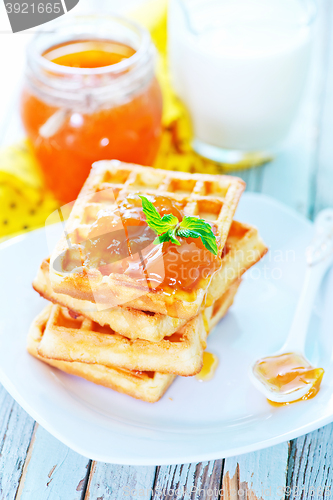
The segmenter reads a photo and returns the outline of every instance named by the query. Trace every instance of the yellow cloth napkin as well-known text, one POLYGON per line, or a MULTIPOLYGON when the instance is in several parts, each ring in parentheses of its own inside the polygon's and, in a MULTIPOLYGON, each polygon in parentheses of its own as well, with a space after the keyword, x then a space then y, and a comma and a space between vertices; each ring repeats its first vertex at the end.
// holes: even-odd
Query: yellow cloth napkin
POLYGON ((28 141, 23 141, 20 143, 0 150, 0 238, 10 234, 32 229, 42 225, 49 214, 57 208, 57 203, 51 193, 47 192, 43 184, 42 177, 39 171, 39 167, 29 147, 28 141))

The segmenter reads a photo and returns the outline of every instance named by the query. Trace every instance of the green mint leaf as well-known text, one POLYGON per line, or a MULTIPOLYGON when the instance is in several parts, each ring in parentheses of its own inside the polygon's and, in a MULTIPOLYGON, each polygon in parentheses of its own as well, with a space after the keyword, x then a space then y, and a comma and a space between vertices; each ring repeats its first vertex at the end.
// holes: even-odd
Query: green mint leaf
POLYGON ((174 229, 179 222, 177 217, 172 214, 164 215, 162 218, 153 204, 145 196, 139 195, 142 201, 142 205, 143 211, 146 217, 146 221, 149 227, 158 235, 160 235, 166 232, 170 229, 174 229))
POLYGON ((215 239, 215 236, 211 228, 210 224, 209 224, 203 219, 198 218, 200 217, 190 216, 185 216, 182 221, 181 220, 180 227, 181 229, 185 229, 194 230, 194 231, 199 230, 204 233, 208 235, 212 235, 215 239))
POLYGON ((145 196, 139 195, 142 202, 143 211, 146 217, 146 221, 149 227, 158 235, 153 244, 161 244, 168 241, 180 247, 181 244, 177 237, 184 238, 200 238, 205 248, 215 255, 217 255, 217 245, 215 236, 210 225, 203 219, 192 216, 185 216, 180 224, 177 217, 172 214, 168 214, 161 217, 153 204, 145 196))
POLYGON ((162 243, 170 241, 170 238, 168 232, 165 233, 156 237, 153 243, 156 245, 158 244, 162 244, 162 243))
POLYGON ((194 231, 187 229, 183 229, 179 228, 176 235, 182 238, 196 238, 200 237, 200 234, 194 231))
POLYGON ((181 222, 177 231, 177 235, 181 237, 189 237, 196 238, 200 237, 202 242, 206 249, 215 255, 217 255, 217 247, 216 238, 214 234, 210 225, 204 220, 197 217, 189 216, 185 216, 181 222))
POLYGON ((168 230, 165 234, 160 235, 155 239, 153 243, 157 245, 169 241, 179 246, 181 245, 181 244, 177 238, 176 236, 177 234, 177 228, 176 228, 168 230))
POLYGON ((181 245, 181 244, 177 238, 177 228, 173 228, 175 229, 170 229, 167 233, 171 242, 179 246, 181 245))
POLYGON ((217 246, 216 239, 206 239, 205 237, 201 236, 200 235, 203 244, 207 250, 208 250, 216 256, 217 254, 217 246))

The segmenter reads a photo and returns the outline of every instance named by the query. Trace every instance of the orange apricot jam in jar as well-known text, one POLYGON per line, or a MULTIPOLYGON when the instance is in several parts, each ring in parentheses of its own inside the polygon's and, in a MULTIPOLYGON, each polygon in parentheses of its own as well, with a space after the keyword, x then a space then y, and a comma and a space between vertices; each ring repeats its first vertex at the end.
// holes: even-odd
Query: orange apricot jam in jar
MULTIPOLYGON (((206 287, 214 274, 221 268, 222 262, 220 256, 216 256, 205 248, 200 238, 179 238, 180 246, 170 242, 165 242, 161 245, 153 245, 156 235, 152 229, 148 226, 142 208, 142 202, 137 193, 132 193, 122 200, 117 198, 117 208, 100 210, 84 241, 79 241, 72 233, 71 240, 73 244, 80 244, 85 266, 91 269, 96 267, 103 275, 118 274, 124 274, 136 280, 138 285, 147 283, 150 291, 162 291, 167 294, 173 295, 178 292, 193 293, 199 288, 206 287), (148 269, 150 264, 154 259, 158 263, 148 275, 142 275, 142 267, 148 269), (148 248, 149 252, 145 254, 148 248)), ((163 196, 153 195, 145 195, 153 204, 160 215, 173 214, 181 221, 184 216, 183 208, 185 203, 181 201, 171 200, 163 196)), ((211 223, 212 230, 216 235, 216 227, 211 223)))
POLYGON ((79 16, 69 21, 58 22, 53 32, 45 31, 35 37, 28 48, 26 79, 21 98, 21 115, 24 126, 43 171, 47 185, 61 202, 70 202, 76 198, 88 174, 93 162, 104 159, 114 159, 151 166, 158 151, 161 133, 162 100, 160 88, 154 74, 154 64, 155 50, 147 30, 121 17, 107 16, 79 16))

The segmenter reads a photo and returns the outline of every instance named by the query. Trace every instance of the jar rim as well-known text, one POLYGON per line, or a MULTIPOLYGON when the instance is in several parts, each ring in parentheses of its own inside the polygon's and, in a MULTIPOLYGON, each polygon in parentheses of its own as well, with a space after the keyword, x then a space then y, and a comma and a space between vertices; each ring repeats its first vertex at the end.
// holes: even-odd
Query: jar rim
MULTIPOLYGON (((110 14, 104 15, 93 14, 89 15, 81 15, 73 16, 69 19, 56 22, 51 33, 48 29, 44 29, 35 36, 29 44, 27 48, 27 54, 28 62, 32 60, 42 69, 54 74, 73 76, 83 76, 108 74, 108 75, 121 73, 135 66, 149 50, 152 43, 149 31, 134 21, 123 16, 110 14), (133 55, 117 63, 106 66, 94 68, 80 68, 60 65, 49 60, 40 53, 37 48, 37 42, 44 37, 46 33, 51 34, 61 33, 61 29, 67 27, 80 25, 80 23, 94 23, 96 20, 104 23, 112 21, 126 26, 139 34, 140 38, 140 45, 133 55)), ((117 41, 117 40, 110 37, 110 41, 117 41)), ((98 40, 99 36, 94 36, 94 39, 98 40)), ((77 31, 73 35, 80 35, 77 31)))

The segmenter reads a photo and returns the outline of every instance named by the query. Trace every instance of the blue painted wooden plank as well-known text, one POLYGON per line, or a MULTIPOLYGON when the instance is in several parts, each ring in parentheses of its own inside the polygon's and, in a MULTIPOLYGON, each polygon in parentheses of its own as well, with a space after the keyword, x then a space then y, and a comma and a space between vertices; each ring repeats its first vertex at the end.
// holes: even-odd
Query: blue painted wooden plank
POLYGON ((29 449, 16 500, 31 500, 33 499, 44 500, 50 499, 55 500, 80 500, 85 490, 90 468, 90 460, 78 454, 70 449, 52 436, 40 426, 36 425, 36 430, 29 449))
POLYGON ((85 500, 117 500, 121 498, 125 498, 129 500, 135 499, 148 500, 151 498, 154 482, 156 468, 153 466, 129 466, 108 464, 99 462, 93 462, 91 469, 90 476, 86 492, 85 500))
POLYGON ((218 500, 221 496, 220 494, 223 460, 217 460, 208 462, 184 464, 182 465, 164 466, 158 467, 156 475, 154 493, 151 500, 180 500, 203 499, 218 500))
POLYGON ((332 498, 333 492, 333 423, 301 437, 291 442, 290 454, 288 468, 287 486, 286 495, 290 498, 301 498, 302 500, 323 498, 326 499, 332 498))
POLYGON ((276 446, 243 455, 225 459, 222 487, 223 487, 223 500, 243 500, 248 499, 255 500, 264 499, 277 500, 285 497, 284 490, 286 484, 286 480, 288 459, 288 443, 286 442, 276 446))
POLYGON ((34 421, 26 413, 11 397, 1 385, 0 388, 0 500, 11 500, 15 498, 17 490, 34 426, 34 421))

